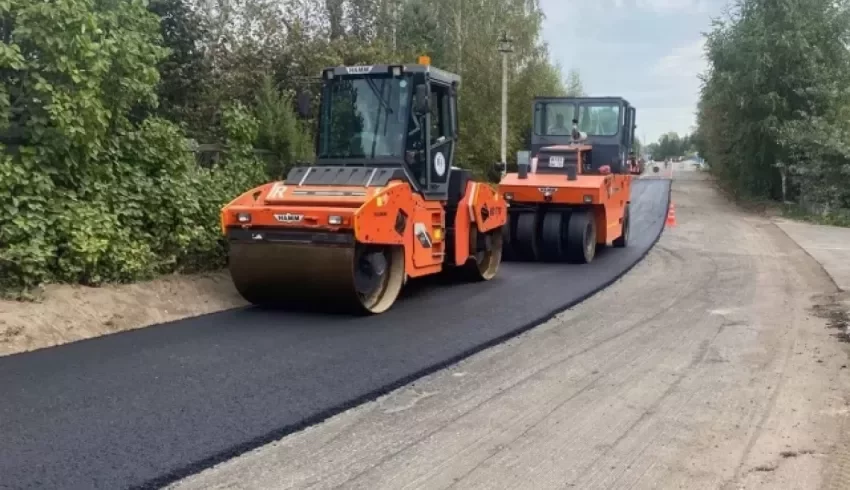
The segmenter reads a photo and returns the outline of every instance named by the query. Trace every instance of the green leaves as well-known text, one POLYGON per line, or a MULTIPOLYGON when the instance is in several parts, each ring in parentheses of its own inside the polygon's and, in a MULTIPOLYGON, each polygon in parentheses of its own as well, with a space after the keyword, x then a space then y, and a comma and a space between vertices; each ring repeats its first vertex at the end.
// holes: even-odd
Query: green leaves
POLYGON ((850 207, 850 178, 841 171, 850 161, 850 91, 846 82, 850 76, 850 54, 846 48, 850 30, 850 11, 847 0, 791 0, 780 2, 757 0, 739 0, 737 13, 725 22, 716 24, 706 43, 709 66, 699 104, 697 142, 712 170, 727 187, 740 195, 797 201, 812 210, 850 207))
POLYGON ((251 149, 258 127, 249 112, 237 105, 227 110, 225 118, 234 149, 220 166, 211 170, 198 168, 178 125, 158 118, 143 118, 135 123, 129 119, 134 107, 156 104, 157 63, 166 55, 159 42, 158 20, 139 0, 95 3, 84 0, 59 0, 50 3, 13 0, 0 4, 0 12, 13 13, 9 43, 0 44, 0 69, 8 75, 0 89, 0 111, 3 121, 24 129, 22 145, 0 148, 0 290, 27 290, 49 280, 91 284, 134 281, 167 272, 221 266, 224 256, 218 228, 218 211, 234 196, 265 181, 263 165, 254 158, 251 149))

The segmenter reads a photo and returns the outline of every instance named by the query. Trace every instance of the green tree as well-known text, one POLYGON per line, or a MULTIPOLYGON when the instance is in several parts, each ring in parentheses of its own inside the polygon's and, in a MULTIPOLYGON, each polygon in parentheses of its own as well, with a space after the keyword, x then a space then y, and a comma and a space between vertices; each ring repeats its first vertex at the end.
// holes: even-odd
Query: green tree
POLYGON ((583 86, 579 71, 576 69, 571 69, 568 74, 566 85, 566 94, 570 96, 574 96, 579 97, 586 96, 583 86))
POLYGON ((202 22, 202 18, 187 0, 151 0, 148 9, 160 18, 160 30, 164 46, 169 49, 169 55, 161 61, 158 67, 160 82, 157 93, 160 104, 158 114, 170 120, 185 123, 190 134, 196 137, 203 138, 208 122, 203 119, 201 109, 206 86, 205 81, 210 75, 202 42, 206 34, 202 22))
POLYGON ((740 0, 727 20, 717 22, 707 37, 706 52, 709 63, 698 109, 698 146, 714 173, 725 186, 739 195, 791 199, 826 210, 850 206, 850 175, 848 171, 850 135, 847 112, 850 107, 850 87, 845 83, 850 75, 850 56, 846 47, 850 36, 850 17, 847 0, 791 0, 780 2, 761 0, 740 0))

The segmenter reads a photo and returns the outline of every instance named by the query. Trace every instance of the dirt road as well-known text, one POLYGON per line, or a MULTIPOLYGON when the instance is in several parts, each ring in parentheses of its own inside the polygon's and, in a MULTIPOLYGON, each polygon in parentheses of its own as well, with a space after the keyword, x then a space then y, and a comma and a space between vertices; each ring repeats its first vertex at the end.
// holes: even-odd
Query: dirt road
POLYGON ((781 489, 850 488, 846 423, 850 390, 847 345, 834 338, 821 315, 837 297, 835 285, 809 256, 767 219, 745 214, 724 201, 699 172, 678 172, 672 192, 679 226, 669 229, 646 259, 618 283, 541 327, 391 394, 175 484, 179 488, 412 488, 515 489, 676 488, 781 489))

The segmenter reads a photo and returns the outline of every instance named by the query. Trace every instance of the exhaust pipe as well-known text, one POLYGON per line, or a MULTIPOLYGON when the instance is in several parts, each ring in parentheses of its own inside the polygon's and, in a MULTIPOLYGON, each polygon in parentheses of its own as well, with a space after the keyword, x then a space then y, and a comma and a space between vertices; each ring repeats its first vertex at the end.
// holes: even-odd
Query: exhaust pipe
POLYGON ((519 161, 521 162, 518 162, 518 178, 521 179, 527 179, 528 171, 528 161, 523 162, 519 161))

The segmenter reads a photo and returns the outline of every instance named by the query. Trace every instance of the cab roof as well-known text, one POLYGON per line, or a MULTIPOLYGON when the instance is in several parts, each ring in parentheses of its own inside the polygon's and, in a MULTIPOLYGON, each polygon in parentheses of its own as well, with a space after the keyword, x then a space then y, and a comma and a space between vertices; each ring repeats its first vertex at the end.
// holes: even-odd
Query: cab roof
POLYGON ((393 67, 401 67, 404 73, 427 73, 433 79, 446 84, 460 84, 461 78, 460 76, 434 67, 430 65, 416 64, 375 64, 373 65, 362 65, 344 66, 326 67, 322 72, 323 78, 328 71, 333 73, 334 77, 340 77, 356 75, 377 75, 391 72, 393 67))
POLYGON ((532 102, 575 102, 579 103, 584 102, 605 102, 609 103, 614 102, 623 102, 625 105, 632 106, 625 98, 618 96, 604 96, 582 97, 566 96, 562 97, 554 96, 535 96, 532 102))

